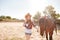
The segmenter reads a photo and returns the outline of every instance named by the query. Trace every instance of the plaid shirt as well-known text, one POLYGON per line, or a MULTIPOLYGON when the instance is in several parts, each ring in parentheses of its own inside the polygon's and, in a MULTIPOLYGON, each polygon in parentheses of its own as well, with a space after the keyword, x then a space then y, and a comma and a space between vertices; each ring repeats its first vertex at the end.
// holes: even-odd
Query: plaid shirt
POLYGON ((35 26, 32 21, 28 22, 24 22, 24 27, 29 28, 27 29, 32 29, 33 26, 35 26))

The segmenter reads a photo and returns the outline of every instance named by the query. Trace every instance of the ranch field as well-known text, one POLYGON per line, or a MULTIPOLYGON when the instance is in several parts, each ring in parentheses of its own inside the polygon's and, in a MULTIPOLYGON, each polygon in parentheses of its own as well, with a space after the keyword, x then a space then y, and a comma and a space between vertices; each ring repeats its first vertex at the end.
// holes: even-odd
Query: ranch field
MULTIPOLYGON (((25 27, 23 27, 23 23, 21 22, 0 22, 0 40, 25 40, 25 32, 24 34, 25 27)), ((33 26, 32 31, 31 39, 29 40, 42 40, 42 38, 33 26)), ((54 40, 60 40, 60 31, 59 29, 57 35, 54 30, 53 39, 54 40)), ((44 34, 43 40, 47 40, 45 38, 45 36, 44 34)))

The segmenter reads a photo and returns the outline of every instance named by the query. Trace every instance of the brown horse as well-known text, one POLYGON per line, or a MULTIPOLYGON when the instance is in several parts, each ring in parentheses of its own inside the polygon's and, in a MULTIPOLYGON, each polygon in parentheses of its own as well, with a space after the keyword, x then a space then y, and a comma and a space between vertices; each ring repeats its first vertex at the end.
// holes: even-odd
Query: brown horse
POLYGON ((48 40, 48 32, 49 34, 49 40, 52 40, 52 36, 53 34, 54 28, 57 30, 55 22, 50 18, 46 17, 47 18, 43 17, 39 19, 39 23, 40 29, 40 34, 42 37, 45 31, 46 36, 46 40, 48 40))

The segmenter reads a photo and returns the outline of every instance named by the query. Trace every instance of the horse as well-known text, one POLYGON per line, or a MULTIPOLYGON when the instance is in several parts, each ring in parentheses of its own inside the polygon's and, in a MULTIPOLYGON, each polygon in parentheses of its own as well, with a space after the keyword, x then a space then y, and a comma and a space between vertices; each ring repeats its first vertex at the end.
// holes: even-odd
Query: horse
POLYGON ((51 18, 45 17, 43 17, 39 19, 39 24, 40 30, 40 34, 43 38, 44 32, 46 35, 46 40, 48 40, 48 33, 49 35, 49 40, 53 40, 52 36, 53 34, 54 29, 57 30, 55 20, 54 22, 51 18))

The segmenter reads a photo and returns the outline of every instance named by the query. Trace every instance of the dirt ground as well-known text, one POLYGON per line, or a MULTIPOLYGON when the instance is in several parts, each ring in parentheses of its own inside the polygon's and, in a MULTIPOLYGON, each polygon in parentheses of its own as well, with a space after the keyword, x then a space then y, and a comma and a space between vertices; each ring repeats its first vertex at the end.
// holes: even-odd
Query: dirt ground
MULTIPOLYGON (((25 40, 25 31, 24 33, 25 27, 23 27, 23 23, 19 22, 1 22, 0 25, 0 40, 25 40)), ((36 30, 37 29, 33 28, 32 31, 31 39, 29 40, 42 40, 42 38, 36 30)), ((54 32, 53 36, 53 40, 60 40, 60 30, 58 30, 57 36, 55 32, 54 32)), ((47 40, 45 38, 45 36, 44 34, 43 40, 47 40)))

